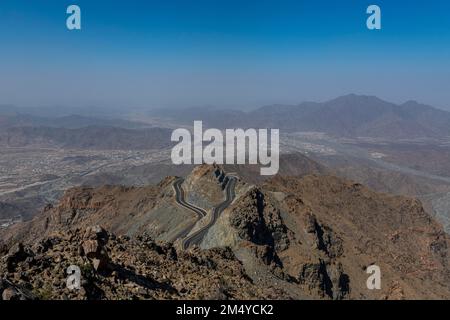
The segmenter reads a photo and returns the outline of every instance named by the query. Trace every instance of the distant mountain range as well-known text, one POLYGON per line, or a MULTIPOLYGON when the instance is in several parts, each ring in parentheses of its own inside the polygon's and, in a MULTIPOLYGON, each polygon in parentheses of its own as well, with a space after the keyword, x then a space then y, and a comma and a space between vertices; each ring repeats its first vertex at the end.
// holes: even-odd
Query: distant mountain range
POLYGON ((41 116, 29 113, 20 113, 20 108, 0 106, 0 147, 50 147, 84 149, 121 150, 131 150, 150 149, 166 147, 170 145, 170 130, 151 126, 145 123, 105 117, 101 118, 77 115, 51 116, 41 116))
POLYGON ((128 112, 128 108, 123 108, 108 106, 109 107, 81 106, 49 106, 31 107, 0 104, 0 115, 11 114, 19 114, 51 118, 60 117, 64 117, 72 115, 80 115, 84 117, 95 118, 122 118, 124 114, 128 112))
POLYGON ((346 137, 368 137, 398 139, 427 137, 428 138, 440 138, 450 136, 450 112, 439 109, 412 101, 399 105, 385 101, 373 96, 363 96, 351 94, 334 99, 323 103, 305 102, 298 105, 275 105, 267 106, 248 112, 229 110, 217 110, 206 108, 194 108, 179 110, 163 110, 155 111, 155 114, 161 117, 167 117, 185 123, 191 123, 195 120, 203 120, 204 124, 210 127, 227 128, 239 127, 248 128, 277 128, 289 132, 305 132, 309 131, 324 132, 331 135, 346 137))
MULTIPOLYGON (((356 137, 367 137, 391 139, 442 138, 450 136, 450 112, 439 109, 413 101, 409 101, 399 105, 382 100, 376 97, 350 94, 323 103, 305 102, 298 105, 274 105, 266 106, 247 112, 229 109, 220 109, 208 107, 200 107, 180 109, 165 109, 151 110, 150 115, 154 117, 191 125, 194 120, 202 120, 205 126, 217 128, 277 128, 285 132, 323 132, 334 136, 355 138, 356 137)), ((84 109, 67 109, 59 110, 55 108, 20 108, 9 106, 0 106, 0 129, 12 127, 52 127, 76 129, 91 126, 116 127, 132 129, 145 128, 151 126, 143 122, 124 120, 125 111, 106 110, 93 108, 91 112, 84 109)))
POLYGON ((113 127, 90 126, 88 127, 72 129, 49 127, 13 127, 0 130, 0 147, 39 147, 79 149, 114 150, 142 150, 155 149, 167 147, 171 144, 170 138, 171 130, 162 128, 152 128, 137 130, 113 127))
MULTIPOLYGON (((362 96, 352 94, 321 103, 307 102, 296 105, 274 105, 262 107, 249 112, 227 109, 227 110, 204 107, 181 109, 165 109, 151 111, 151 115, 161 119, 161 126, 164 126, 164 119, 181 124, 192 125, 194 120, 202 120, 205 127, 223 128, 277 128, 284 132, 323 132, 333 136, 352 138, 365 137, 387 139, 408 139, 427 138, 442 139, 450 136, 450 112, 410 101, 400 105, 384 101, 374 96, 362 96)), ((51 139, 55 144, 69 147, 74 146, 83 148, 95 143, 78 141, 82 137, 89 138, 88 134, 97 134, 99 138, 91 138, 101 141, 102 148, 113 148, 129 142, 137 148, 148 148, 148 143, 139 142, 139 139, 148 137, 150 124, 106 117, 93 117, 81 115, 41 116, 35 113, 21 113, 31 110, 0 106, 0 145, 11 145, 11 140, 20 145, 39 139, 51 139), (141 132, 125 131, 128 129, 147 129, 141 132)), ((163 137, 170 142, 169 133, 161 129, 155 130, 164 135, 155 134, 156 140, 163 137)))
POLYGON ((99 118, 76 115, 70 115, 58 117, 43 117, 30 114, 25 114, 13 112, 6 112, 0 108, 0 129, 15 127, 47 127, 66 128, 70 129, 81 128, 89 126, 116 127, 134 129, 149 127, 148 124, 119 119, 99 118))

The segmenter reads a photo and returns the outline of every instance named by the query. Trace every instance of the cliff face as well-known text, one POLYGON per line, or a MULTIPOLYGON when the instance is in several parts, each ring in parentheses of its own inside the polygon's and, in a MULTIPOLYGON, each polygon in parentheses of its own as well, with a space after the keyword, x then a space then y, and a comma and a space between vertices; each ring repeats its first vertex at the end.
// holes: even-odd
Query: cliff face
POLYGON ((253 187, 239 197, 235 201, 205 238, 202 246, 206 248, 229 244, 247 264, 247 269, 251 269, 254 280, 269 283, 274 282, 266 273, 272 274, 281 279, 294 295, 318 298, 343 299, 389 299, 450 298, 449 238, 439 225, 425 212, 418 200, 377 193, 355 183, 329 176, 307 176, 301 179, 278 177, 268 181, 262 187, 253 187), (366 272, 367 267, 374 264, 381 268, 382 290, 368 290, 366 283, 369 276, 366 272), (260 266, 266 266, 265 271, 260 266))
MULTIPOLYGON (((301 177, 275 177, 257 186, 241 180, 236 184, 234 201, 221 214, 205 235, 199 247, 182 250, 172 243, 184 228, 196 221, 195 214, 177 204, 173 188, 174 178, 167 178, 155 187, 127 188, 123 187, 79 188, 68 190, 57 206, 50 206, 32 221, 16 225, 2 232, 0 276, 9 295, 19 290, 26 297, 29 292, 33 297, 106 299, 121 298, 237 298, 356 299, 450 299, 449 237, 415 199, 378 193, 356 183, 331 176, 308 175, 301 177), (70 293, 62 282, 65 268, 71 264, 82 265, 88 282, 82 295, 70 293), (366 272, 367 267, 374 264, 381 268, 381 290, 369 290, 365 284, 369 276, 366 272), (101 238, 87 236, 85 230, 99 224, 108 231, 101 231, 101 238), (46 288, 42 293, 36 288, 46 288)), ((204 198, 204 204, 212 204, 220 198, 222 167, 201 166, 188 177, 189 189, 196 188, 199 199, 210 188, 215 188, 215 196, 204 198), (205 185, 200 193, 199 184, 205 185)))

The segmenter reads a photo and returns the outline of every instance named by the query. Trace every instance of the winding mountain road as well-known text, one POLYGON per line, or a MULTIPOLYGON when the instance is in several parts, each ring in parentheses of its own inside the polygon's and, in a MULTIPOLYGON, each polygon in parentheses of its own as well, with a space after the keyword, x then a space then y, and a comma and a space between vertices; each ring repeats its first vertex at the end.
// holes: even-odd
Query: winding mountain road
MULTIPOLYGON (((199 245, 204 237, 207 233, 210 228, 214 225, 221 213, 231 204, 235 197, 235 192, 236 178, 232 176, 229 176, 225 187, 226 197, 224 201, 214 208, 212 213, 211 218, 207 225, 196 231, 192 235, 187 236, 191 231, 194 226, 191 226, 180 233, 178 237, 181 238, 185 238, 182 241, 182 245, 183 249, 187 249, 192 245, 199 245)), ((206 212, 204 210, 194 206, 186 202, 185 199, 184 191, 181 186, 183 179, 180 178, 175 181, 173 185, 176 195, 175 199, 178 204, 196 213, 200 219, 206 216, 206 212)))
POLYGON ((189 203, 185 201, 185 195, 184 190, 181 186, 182 182, 183 183, 184 179, 180 178, 178 178, 174 183, 174 187, 176 194, 176 202, 180 204, 182 206, 190 210, 195 212, 198 216, 199 220, 207 215, 206 211, 189 203))
POLYGON ((206 211, 191 204, 185 201, 185 194, 184 190, 181 186, 184 180, 183 178, 178 178, 173 182, 173 187, 175 191, 175 199, 178 204, 183 207, 193 212, 197 215, 197 221, 188 227, 183 230, 174 237, 174 240, 186 237, 191 231, 195 225, 198 220, 201 219, 207 215, 206 211))

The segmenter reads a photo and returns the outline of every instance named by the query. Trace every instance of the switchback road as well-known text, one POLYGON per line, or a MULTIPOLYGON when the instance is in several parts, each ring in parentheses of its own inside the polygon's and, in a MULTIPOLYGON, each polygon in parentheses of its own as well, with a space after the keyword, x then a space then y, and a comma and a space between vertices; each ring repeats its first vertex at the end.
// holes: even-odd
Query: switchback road
POLYGON ((185 201, 185 194, 184 190, 181 186, 184 180, 183 178, 179 178, 174 181, 173 186, 175 193, 175 199, 178 204, 183 207, 193 212, 198 216, 196 222, 191 225, 183 230, 174 237, 174 241, 179 238, 183 238, 187 236, 195 225, 198 220, 206 216, 208 214, 204 210, 193 205, 185 201))
POLYGON ((187 249, 192 245, 199 245, 204 237, 207 233, 209 229, 213 226, 222 212, 231 204, 235 197, 235 191, 236 177, 228 177, 228 181, 225 188, 226 196, 226 200, 214 208, 212 214, 211 219, 206 226, 203 227, 192 234, 183 239, 182 244, 183 249, 187 249))

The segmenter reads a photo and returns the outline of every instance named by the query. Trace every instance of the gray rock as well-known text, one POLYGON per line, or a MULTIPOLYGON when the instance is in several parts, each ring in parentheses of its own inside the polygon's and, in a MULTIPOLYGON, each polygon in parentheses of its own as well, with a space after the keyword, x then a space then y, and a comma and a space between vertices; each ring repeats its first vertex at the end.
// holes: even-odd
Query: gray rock
POLYGON ((7 287, 9 288, 4 289, 2 293, 2 300, 22 300, 21 297, 21 295, 18 290, 12 287, 7 287))
POLYGON ((108 266, 109 262, 109 257, 106 250, 105 246, 108 240, 108 233, 103 229, 99 226, 95 226, 87 229, 84 235, 85 240, 82 244, 81 248, 79 251, 88 258, 91 262, 93 266, 96 271, 101 271, 105 270, 108 266))

